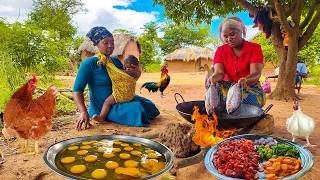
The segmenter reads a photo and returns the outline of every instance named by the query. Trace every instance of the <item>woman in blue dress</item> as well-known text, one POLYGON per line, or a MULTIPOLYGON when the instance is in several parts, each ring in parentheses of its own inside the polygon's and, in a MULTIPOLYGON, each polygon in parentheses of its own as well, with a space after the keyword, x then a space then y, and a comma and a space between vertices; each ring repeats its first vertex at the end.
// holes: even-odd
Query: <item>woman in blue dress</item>
MULTIPOLYGON (((99 59, 95 56, 85 59, 80 66, 79 70, 74 83, 73 92, 73 97, 81 114, 77 124, 77 129, 79 130, 91 128, 90 119, 93 115, 100 114, 105 99, 112 94, 112 83, 105 67, 101 64, 97 64, 99 59), (88 84, 90 100, 88 111, 84 101, 83 93, 86 86, 88 84)), ((147 99, 136 95, 132 101, 124 103, 114 104, 111 108, 105 121, 110 121, 124 125, 135 126, 148 126, 160 113, 153 102, 147 99)), ((116 67, 123 70, 123 66, 120 60, 116 57, 110 57, 114 48, 114 42, 112 34, 104 27, 93 27, 87 35, 87 36, 99 50, 103 54, 110 58, 116 67)), ((139 68, 131 70, 136 73, 142 73, 138 70, 139 68)))

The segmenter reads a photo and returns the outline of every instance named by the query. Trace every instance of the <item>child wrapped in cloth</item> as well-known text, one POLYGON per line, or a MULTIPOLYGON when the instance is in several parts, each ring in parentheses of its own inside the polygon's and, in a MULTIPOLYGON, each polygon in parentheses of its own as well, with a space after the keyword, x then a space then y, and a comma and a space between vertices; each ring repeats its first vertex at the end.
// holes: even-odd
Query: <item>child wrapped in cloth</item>
POLYGON ((118 69, 113 63, 111 59, 106 58, 106 56, 100 53, 96 55, 99 59, 98 63, 104 65, 112 82, 112 93, 105 101, 102 108, 100 115, 94 115, 92 119, 98 122, 103 122, 107 116, 112 105, 116 103, 120 103, 127 102, 131 101, 135 96, 135 92, 136 82, 140 76, 141 73, 133 72, 131 67, 139 65, 139 61, 134 55, 129 55, 124 61, 124 70, 118 69))

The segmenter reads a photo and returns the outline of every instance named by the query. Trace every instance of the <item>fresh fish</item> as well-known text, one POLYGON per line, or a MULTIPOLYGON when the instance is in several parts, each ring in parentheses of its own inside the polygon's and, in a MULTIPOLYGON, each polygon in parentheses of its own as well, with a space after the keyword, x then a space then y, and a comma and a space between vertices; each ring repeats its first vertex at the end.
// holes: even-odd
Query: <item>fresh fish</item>
POLYGON ((241 92, 240 85, 238 84, 234 84, 229 88, 226 101, 226 109, 228 114, 232 113, 234 111, 240 106, 242 94, 241 92))
POLYGON ((206 94, 205 95, 205 106, 207 114, 212 114, 219 105, 220 103, 220 96, 218 87, 216 85, 212 85, 212 83, 207 90, 206 94))

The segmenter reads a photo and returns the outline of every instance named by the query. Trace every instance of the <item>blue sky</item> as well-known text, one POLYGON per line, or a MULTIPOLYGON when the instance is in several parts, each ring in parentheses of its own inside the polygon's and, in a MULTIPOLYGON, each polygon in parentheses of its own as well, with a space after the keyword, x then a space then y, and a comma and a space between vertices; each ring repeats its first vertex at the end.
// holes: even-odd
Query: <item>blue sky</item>
MULTIPOLYGON (((157 18, 157 22, 162 22, 165 18, 164 14, 165 10, 165 8, 160 5, 156 4, 156 5, 153 4, 153 0, 135 0, 137 1, 131 3, 128 7, 119 6, 115 6, 115 8, 120 9, 131 9, 140 12, 153 12, 155 11, 160 13, 156 16, 157 18)), ((232 14, 237 16, 243 20, 245 25, 246 25, 249 30, 253 23, 253 19, 249 17, 249 13, 244 11, 236 14, 232 14)), ((223 18, 216 18, 218 19, 214 19, 211 24, 212 27, 211 32, 213 34, 218 34, 218 27, 221 22, 222 22, 223 18)), ((258 31, 256 30, 253 31, 255 32, 251 32, 254 34, 258 31)))
MULTIPOLYGON (((134 32, 138 34, 142 32, 143 24, 151 22, 161 22, 165 19, 164 14, 165 9, 159 5, 153 5, 153 0, 82 0, 88 12, 77 14, 73 19, 74 24, 78 27, 78 34, 83 35, 95 26, 104 26, 112 31, 116 29, 126 29, 134 32)), ((27 14, 32 8, 32 0, 0 0, 0 17, 6 18, 9 22, 22 21, 27 18, 27 14)), ((247 28, 247 39, 254 35, 259 31, 252 28, 252 19, 249 17, 247 11, 235 14, 243 20, 247 28)), ((222 18, 217 18, 212 21, 212 27, 211 32, 216 35, 218 26, 222 20, 222 18)))

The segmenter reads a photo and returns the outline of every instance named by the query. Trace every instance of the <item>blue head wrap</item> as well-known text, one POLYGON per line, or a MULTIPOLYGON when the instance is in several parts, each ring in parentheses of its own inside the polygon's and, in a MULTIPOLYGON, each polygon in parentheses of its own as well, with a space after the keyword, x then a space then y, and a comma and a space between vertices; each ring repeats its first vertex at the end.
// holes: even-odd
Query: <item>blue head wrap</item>
POLYGON ((104 27, 94 27, 85 35, 94 43, 92 44, 96 45, 103 39, 107 37, 112 36, 112 34, 104 27))

